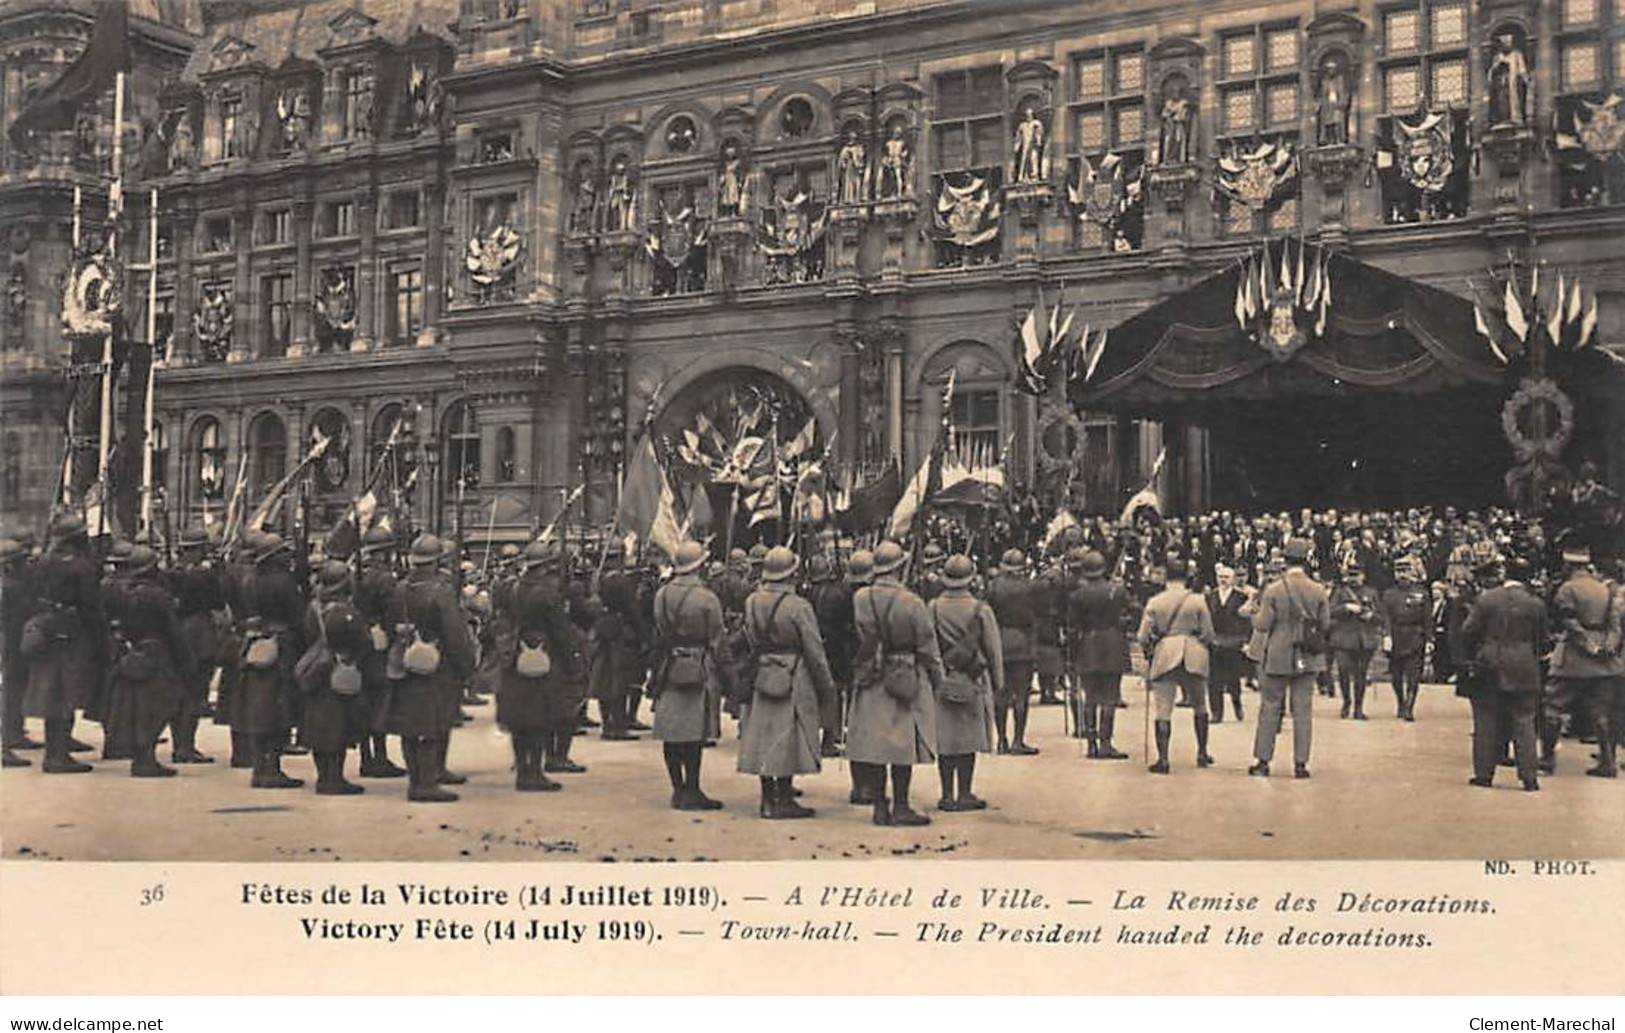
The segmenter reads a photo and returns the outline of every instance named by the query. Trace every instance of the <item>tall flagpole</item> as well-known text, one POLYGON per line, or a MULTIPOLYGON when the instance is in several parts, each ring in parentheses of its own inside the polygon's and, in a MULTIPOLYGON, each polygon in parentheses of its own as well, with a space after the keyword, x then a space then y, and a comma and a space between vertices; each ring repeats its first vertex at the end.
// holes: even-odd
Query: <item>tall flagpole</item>
MULTIPOLYGON (((100 497, 96 534, 105 534, 108 526, 108 512, 112 502, 110 494, 109 459, 112 431, 112 388, 114 353, 114 331, 111 325, 103 342, 100 423, 98 439, 98 462, 100 497)), ((122 136, 124 113, 126 74, 122 70, 115 75, 115 104, 112 151, 113 177, 109 193, 107 217, 108 223, 106 250, 110 262, 116 261, 118 227, 122 212, 123 141, 122 136)))
POLYGON ((155 409, 155 384, 159 358, 156 348, 156 333, 157 323, 156 300, 158 277, 158 190, 152 187, 149 194, 149 230, 146 334, 149 350, 148 374, 145 395, 144 430, 144 443, 142 459, 142 493, 140 529, 150 540, 152 518, 155 409))

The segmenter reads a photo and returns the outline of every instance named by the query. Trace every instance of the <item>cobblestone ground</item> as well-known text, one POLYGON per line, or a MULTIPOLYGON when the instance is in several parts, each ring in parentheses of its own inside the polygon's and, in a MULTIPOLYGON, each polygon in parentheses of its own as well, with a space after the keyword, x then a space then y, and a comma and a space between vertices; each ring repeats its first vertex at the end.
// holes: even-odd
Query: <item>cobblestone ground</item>
MULTIPOLYGON (((935 766, 915 768, 914 805, 934 818, 927 829, 876 829, 866 808, 848 805, 849 771, 844 760, 826 761, 822 774, 797 780, 816 818, 768 823, 756 817, 757 784, 734 770, 737 740, 730 720, 721 745, 706 752, 704 787, 727 808, 707 815, 671 811, 659 743, 576 739, 575 758, 590 768, 556 793, 514 793, 508 741, 485 706, 452 738, 451 766, 470 777, 457 804, 407 804, 405 780, 367 780, 363 797, 318 797, 310 790, 251 791, 247 771, 226 768, 226 731, 206 723, 200 745, 219 759, 163 780, 132 780, 126 763, 98 763, 93 774, 45 777, 34 768, 7 769, 0 780, 0 847, 6 860, 277 861, 617 861, 919 858, 1144 860, 1443 859, 1625 856, 1625 781, 1584 778, 1591 748, 1565 740, 1556 776, 1543 776, 1541 793, 1522 793, 1512 770, 1502 768, 1492 791, 1469 788, 1470 716, 1448 686, 1424 686, 1415 724, 1397 721, 1387 685, 1373 686, 1369 722, 1339 721, 1336 701, 1317 697, 1312 780, 1291 779, 1290 723, 1278 746, 1275 776, 1267 781, 1247 776, 1258 696, 1245 692, 1246 721, 1215 725, 1211 748, 1218 766, 1197 771, 1188 710, 1176 712, 1172 776, 1150 776, 1143 761, 1144 692, 1138 679, 1124 680, 1131 708, 1119 712, 1117 743, 1132 759, 1116 762, 1085 761, 1081 743, 1065 737, 1061 707, 1035 707, 1031 739, 1041 756, 979 758, 975 790, 992 805, 981 813, 941 814, 934 809, 939 790, 935 766)), ((285 761, 289 774, 314 779, 308 756, 285 761)), ((75 734, 99 745, 99 727, 81 722, 75 734)))

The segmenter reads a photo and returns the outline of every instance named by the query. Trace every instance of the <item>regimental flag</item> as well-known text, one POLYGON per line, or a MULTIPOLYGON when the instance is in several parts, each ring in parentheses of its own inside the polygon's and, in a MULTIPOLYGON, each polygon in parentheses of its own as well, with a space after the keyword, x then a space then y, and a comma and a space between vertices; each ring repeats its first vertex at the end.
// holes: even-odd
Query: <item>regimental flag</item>
POLYGON ((669 492, 669 485, 657 458, 652 435, 644 435, 633 455, 622 485, 616 519, 616 527, 623 535, 635 535, 638 541, 653 541, 652 532, 665 497, 669 492))
POLYGON ((332 442, 332 438, 321 434, 318 429, 314 444, 305 457, 288 473, 274 485, 249 519, 246 526, 252 530, 261 530, 266 523, 273 521, 290 487, 323 456, 332 442))
POLYGON ((1489 347, 1503 365, 1509 364, 1509 359, 1497 341, 1479 305, 1474 301, 1475 330, 1485 338, 1489 347))
POLYGON ((1250 320, 1248 298, 1251 286, 1252 264, 1249 255, 1239 272, 1233 306, 1233 310, 1238 326, 1244 330, 1248 328, 1250 320))
POLYGON ((1575 347, 1582 348, 1592 344, 1598 320, 1598 299, 1596 294, 1593 290, 1581 322, 1579 333, 1575 347))
POLYGON ((837 512, 837 523, 845 530, 852 532, 867 531, 881 526, 896 507, 903 493, 899 465, 894 460, 889 462, 881 475, 852 489, 845 507, 837 512))
POLYGON ((1564 318, 1566 323, 1574 323, 1580 318, 1583 306, 1580 283, 1577 278, 1573 283, 1566 304, 1566 310, 1564 318))
POLYGON ((1040 550, 1045 553, 1049 551, 1051 544, 1068 529, 1081 526, 1069 510, 1063 508, 1057 512, 1047 525, 1040 542, 1040 550))
POLYGON ((1131 523, 1140 509, 1150 507, 1160 516, 1162 512, 1162 505, 1159 493, 1156 489, 1156 483, 1166 459, 1167 451, 1164 446, 1154 463, 1144 487, 1128 500, 1120 516, 1120 522, 1125 525, 1131 523))
POLYGON ((118 73, 130 71, 130 50, 128 34, 128 8, 126 0, 98 0, 89 45, 57 80, 39 92, 17 116, 9 131, 12 143, 25 148, 28 131, 55 132, 74 129, 80 107, 95 101, 113 87, 118 73))
POLYGON ((1518 338, 1520 342, 1527 342, 1529 327, 1521 302, 1518 297, 1513 278, 1509 277, 1505 285, 1503 301, 1505 312, 1505 319, 1508 326, 1518 338))
POLYGON ((1549 339, 1554 346, 1560 346, 1562 342, 1563 326, 1563 316, 1566 300, 1566 293, 1562 271, 1559 270, 1554 297, 1548 300, 1549 311, 1545 323, 1549 339))

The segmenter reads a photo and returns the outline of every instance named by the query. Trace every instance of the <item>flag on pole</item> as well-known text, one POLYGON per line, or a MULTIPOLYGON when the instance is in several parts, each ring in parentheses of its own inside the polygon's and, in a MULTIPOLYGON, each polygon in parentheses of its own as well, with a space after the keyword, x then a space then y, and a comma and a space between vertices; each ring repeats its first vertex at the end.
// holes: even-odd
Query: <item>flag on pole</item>
POLYGON ((74 129, 80 107, 96 100, 113 87, 118 73, 130 71, 127 0, 98 0, 90 40, 86 48, 56 81, 45 87, 19 113, 8 132, 12 142, 20 147, 25 146, 27 131, 55 132, 74 129))
POLYGON ((1475 327, 1477 332, 1485 338, 1489 347, 1503 365, 1509 364, 1509 359, 1496 340, 1479 306, 1475 301, 1474 305, 1475 327))
POLYGON ((1294 285, 1295 295, 1295 303, 1302 305, 1305 283, 1304 254, 1306 245, 1301 239, 1300 242, 1297 257, 1294 285))
POLYGON ((1579 334, 1575 347, 1580 348, 1585 347, 1591 344, 1598 320, 1598 297, 1593 291, 1581 323, 1579 334))
POLYGON ((1548 301, 1550 310, 1547 316, 1545 326, 1551 342, 1554 346, 1560 346, 1562 342, 1562 318, 1565 305, 1565 286, 1561 269, 1557 277, 1555 298, 1548 301))
POLYGON ((1040 551, 1047 553, 1052 542, 1068 529, 1079 526, 1078 522, 1070 511, 1063 508, 1057 512, 1048 524, 1040 540, 1040 551))
POLYGON ((331 442, 331 437, 320 436, 319 431, 317 438, 309 452, 298 464, 275 484, 249 520, 247 526, 253 530, 260 530, 271 519, 282 503, 288 490, 307 469, 322 457, 331 442))
POLYGON ((1570 293, 1566 303, 1566 312, 1564 318, 1566 323, 1573 323, 1580 318, 1583 306, 1580 283, 1577 278, 1572 284, 1570 293))
POLYGON ((1527 341, 1529 326, 1521 303, 1516 292, 1513 279, 1509 277, 1504 292, 1505 319, 1509 327, 1517 336, 1520 341, 1527 341))
POLYGON ((1084 377, 1086 383, 1091 379, 1106 348, 1108 337, 1108 331, 1104 328, 1100 331, 1098 339, 1089 358, 1084 377))
POLYGON ((637 542, 647 541, 673 555, 681 538, 678 532, 671 486, 656 456, 652 435, 645 435, 637 448, 626 472, 616 519, 616 528, 626 536, 634 536, 637 542))

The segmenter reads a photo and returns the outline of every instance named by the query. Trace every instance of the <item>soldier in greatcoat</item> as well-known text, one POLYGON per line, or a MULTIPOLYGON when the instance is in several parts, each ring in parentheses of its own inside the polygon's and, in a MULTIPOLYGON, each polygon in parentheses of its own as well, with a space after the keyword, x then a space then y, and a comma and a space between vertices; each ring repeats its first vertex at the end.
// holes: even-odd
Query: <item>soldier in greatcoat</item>
POLYGON ((911 809, 908 797, 913 765, 933 763, 937 755, 935 699, 943 679, 942 665, 934 627, 925 605, 903 582, 908 557, 900 545, 887 541, 874 550, 874 584, 855 593, 854 610, 859 638, 857 685, 849 721, 847 755, 856 770, 860 763, 871 790, 876 825, 927 826, 931 819, 911 809), (890 767, 892 795, 888 803, 885 778, 890 767))
POLYGON ((760 816, 771 819, 805 818, 814 812, 794 801, 793 776, 820 771, 820 714, 835 691, 812 605, 795 592, 793 579, 800 561, 787 547, 773 547, 764 558, 760 586, 745 600, 744 629, 750 641, 756 669, 749 710, 741 734, 738 771, 759 776, 761 783, 760 816))
POLYGON ((89 772, 92 766, 75 760, 69 752, 85 746, 70 735, 77 711, 93 701, 107 672, 109 639, 97 568, 89 555, 89 542, 84 520, 72 515, 61 518, 52 529, 51 546, 37 564, 37 613, 29 620, 38 622, 38 648, 28 658, 28 681, 24 699, 24 715, 45 720, 46 752, 41 771, 48 774, 89 772))
POLYGON ((353 795, 362 793, 364 788, 344 779, 344 768, 348 748, 366 739, 370 726, 360 665, 373 649, 367 625, 353 602, 354 584, 348 565, 338 560, 327 560, 317 573, 316 600, 306 609, 304 621, 306 643, 326 643, 326 656, 300 687, 303 694, 303 714, 300 727, 304 743, 311 749, 318 776, 314 792, 323 795, 353 795), (338 665, 346 667, 353 678, 338 676, 338 665))
POLYGON ((1351 562, 1343 568, 1342 578, 1332 591, 1329 605, 1331 621, 1330 644, 1334 653, 1342 702, 1340 717, 1367 720, 1363 709, 1369 666, 1382 637, 1383 611, 1381 599, 1376 590, 1365 584, 1364 570, 1351 562))
POLYGON ((723 633, 722 604, 700 576, 707 557, 704 547, 690 540, 679 546, 674 562, 672 579, 658 589, 653 603, 656 645, 650 693, 654 700, 653 735, 662 742, 665 763, 672 789, 671 806, 678 810, 715 810, 723 806, 700 790, 700 774, 704 743, 719 738, 721 690, 715 651, 723 633))
POLYGON ((394 630, 388 667, 391 685, 384 721, 386 730, 401 737, 409 775, 408 799, 417 802, 451 802, 458 796, 443 788, 450 733, 461 695, 461 685, 474 666, 474 649, 467 622, 459 607, 453 586, 435 571, 443 550, 439 538, 425 534, 413 543, 409 555, 410 570, 406 578, 398 584, 389 609, 394 630))
MULTIPOLYGON (((855 607, 855 594, 873 581, 874 554, 869 550, 860 548, 853 551, 847 560, 846 585, 855 607)), ((875 802, 874 789, 871 779, 865 776, 861 765, 851 763, 849 770, 851 785, 849 800, 853 805, 871 805, 875 802)), ((851 646, 851 680, 847 692, 843 730, 843 737, 850 726, 850 712, 856 698, 860 673, 858 662, 859 645, 854 607, 851 646)))
POLYGON ((1552 615, 1558 640, 1548 672, 1549 681, 1542 713, 1540 768, 1548 773, 1555 772, 1557 747, 1565 711, 1576 715, 1591 714, 1599 747, 1597 764, 1585 773, 1596 777, 1613 778, 1617 776, 1616 748, 1613 739, 1613 685, 1622 672, 1619 614, 1615 612, 1612 587, 1597 577, 1592 568, 1589 550, 1581 546, 1564 550, 1565 578, 1553 596, 1552 615))
POLYGON ((1003 553, 998 571, 988 587, 987 602, 993 611, 1000 631, 1003 674, 994 697, 994 715, 998 754, 1010 753, 1009 714, 1014 709, 1017 731, 1016 742, 1023 746, 1036 661, 1039 588, 1026 574, 1026 558, 1020 550, 1012 548, 1003 553))
POLYGON ((289 566, 289 547, 278 534, 266 533, 259 538, 253 555, 254 571, 244 580, 242 606, 244 648, 241 678, 233 697, 232 730, 247 737, 246 745, 255 762, 250 785, 255 788, 298 788, 304 782, 286 775, 281 768, 282 751, 295 718, 297 698, 292 668, 305 649, 304 630, 305 602, 289 566))
POLYGON ((206 531, 197 527, 182 533, 178 546, 178 565, 170 574, 170 586, 175 599, 179 620, 194 661, 191 675, 172 726, 172 764, 211 764, 214 760, 197 749, 196 735, 201 713, 207 705, 211 681, 220 663, 220 643, 219 625, 225 605, 225 596, 220 574, 208 556, 210 540, 206 531))
MULTIPOLYGON (((628 706, 627 697, 632 692, 641 693, 644 670, 642 614, 636 581, 628 570, 610 570, 601 580, 597 594, 602 608, 594 628, 592 662, 592 695, 598 700, 602 725, 601 739, 615 741, 630 741, 638 739, 629 726, 636 706, 628 706)), ((610 543, 608 561, 612 564, 624 555, 619 543, 610 543)))
POLYGON ((113 669, 123 652, 116 614, 124 608, 122 597, 129 585, 131 569, 129 563, 135 544, 125 539, 115 539, 104 559, 101 586, 104 612, 107 616, 110 637, 108 674, 99 687, 97 703, 86 705, 85 715, 99 721, 103 731, 102 761, 133 761, 135 754, 135 704, 129 681, 113 676, 113 669))
POLYGON ((22 655, 22 629, 36 611, 28 550, 19 539, 0 538, 0 711, 3 715, 3 750, 0 754, 4 767, 28 767, 32 763, 13 752, 39 746, 26 736, 22 707, 23 689, 27 681, 27 658, 22 655))
POLYGON ((137 544, 122 562, 124 586, 113 597, 108 616, 116 624, 121 653, 113 668, 112 677, 128 704, 124 717, 132 758, 130 773, 135 777, 163 777, 176 775, 176 769, 159 764, 154 753, 162 730, 182 708, 193 674, 193 658, 181 626, 174 599, 164 585, 155 549, 137 544))
POLYGON ((822 717, 823 737, 821 751, 824 757, 840 756, 839 744, 844 726, 845 707, 851 692, 852 662, 856 647, 856 637, 852 609, 853 587, 842 582, 834 564, 826 556, 815 556, 808 564, 809 574, 808 599, 815 611, 836 691, 822 717))
MULTIPOLYGON (((1054 705, 1062 702, 1061 692, 1065 671, 1065 662, 1062 632, 1066 599, 1071 587, 1062 557, 1056 557, 1046 570, 1041 572, 1036 580, 1035 597, 1037 638, 1035 661, 1039 690, 1038 705, 1054 705)), ((1016 740, 1024 741, 1024 725, 1018 710, 1016 740)), ((1024 756, 1027 751, 1011 750, 1024 756)))
POLYGON ((399 778, 408 774, 405 769, 393 763, 388 754, 388 736, 380 724, 389 689, 386 667, 391 645, 389 611, 397 583, 394 565, 395 536, 387 527, 373 527, 366 532, 361 542, 361 567, 353 595, 353 605, 366 626, 369 648, 362 654, 363 698, 362 703, 369 727, 360 742, 360 775, 364 778, 399 778))
POLYGON ((231 748, 228 764, 233 769, 252 769, 255 763, 250 738, 233 724, 240 703, 244 653, 243 627, 245 620, 245 587, 254 573, 254 557, 265 534, 257 530, 247 530, 240 538, 235 551, 223 566, 222 579, 229 619, 221 624, 221 678, 216 700, 214 723, 229 728, 231 748))
POLYGON ((945 671, 935 702, 939 776, 943 790, 938 809, 945 811, 982 810, 988 805, 972 792, 976 754, 989 752, 992 747, 993 699, 1003 694, 1005 673, 1000 627, 990 606, 972 595, 970 587, 977 570, 967 555, 956 554, 947 560, 940 575, 941 593, 928 605, 945 671))
POLYGON ((1132 603, 1126 588, 1106 577, 1106 560, 1097 550, 1088 550, 1079 562, 1080 583, 1070 594, 1067 606, 1067 631, 1072 650, 1071 665, 1082 683, 1084 710, 1082 724, 1088 739, 1087 756, 1095 759, 1124 760, 1127 757, 1113 746, 1117 705, 1121 698, 1121 678, 1127 664, 1128 648, 1123 616, 1132 603))
POLYGON ((557 738, 562 735, 567 743, 573 733, 584 659, 559 575, 563 554, 555 544, 538 540, 527 546, 521 557, 522 574, 500 592, 511 634, 505 636, 497 669, 497 720, 511 735, 515 761, 517 791, 557 791, 562 785, 546 776, 544 769, 558 751, 557 738))

